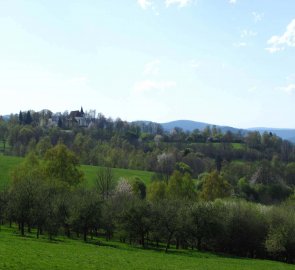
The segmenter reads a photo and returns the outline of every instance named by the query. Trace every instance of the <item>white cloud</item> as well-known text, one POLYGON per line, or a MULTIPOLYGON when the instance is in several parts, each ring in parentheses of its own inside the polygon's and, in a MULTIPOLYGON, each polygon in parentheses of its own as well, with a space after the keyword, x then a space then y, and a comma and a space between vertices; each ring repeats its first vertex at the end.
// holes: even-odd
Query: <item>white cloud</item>
POLYGON ((244 29, 246 30, 242 30, 240 34, 240 37, 243 38, 249 38, 257 36, 257 32, 253 32, 255 31, 244 29))
POLYGON ((180 7, 184 7, 190 4, 191 2, 191 0, 165 0, 166 7, 168 7, 172 5, 178 5, 180 7))
POLYGON ((295 47, 295 19, 293 19, 289 25, 287 27, 285 33, 284 32, 281 36, 277 36, 277 35, 271 37, 267 42, 268 46, 269 45, 271 46, 265 49, 271 53, 273 53, 284 50, 287 46, 291 47, 295 47))
POLYGON ((245 29, 240 32, 240 41, 233 43, 233 46, 238 48, 245 47, 249 45, 249 39, 253 38, 253 37, 257 36, 257 32, 255 32, 251 30, 250 30, 245 29))
POLYGON ((161 61, 157 59, 155 60, 154 60, 150 62, 148 62, 145 66, 143 74, 146 75, 158 75, 159 73, 160 67, 159 69, 160 62, 161 61))
POLYGON ((293 94, 291 93, 295 92, 295 84, 293 83, 294 84, 290 84, 284 87, 281 87, 278 89, 288 94, 293 94))
POLYGON ((134 86, 134 93, 138 93, 138 94, 147 92, 153 90, 166 90, 172 88, 173 88, 176 86, 176 82, 172 81, 158 81, 148 80, 144 80, 142 81, 136 82, 134 86))
POLYGON ((138 3, 142 9, 146 9, 152 6, 152 4, 151 0, 137 0, 138 3))
POLYGON ((262 21, 263 17, 264 17, 264 13, 260 13, 253 11, 252 14, 254 22, 256 22, 256 23, 260 21, 262 21))
POLYGON ((229 0, 228 2, 231 4, 236 4, 237 2, 237 0, 229 0))

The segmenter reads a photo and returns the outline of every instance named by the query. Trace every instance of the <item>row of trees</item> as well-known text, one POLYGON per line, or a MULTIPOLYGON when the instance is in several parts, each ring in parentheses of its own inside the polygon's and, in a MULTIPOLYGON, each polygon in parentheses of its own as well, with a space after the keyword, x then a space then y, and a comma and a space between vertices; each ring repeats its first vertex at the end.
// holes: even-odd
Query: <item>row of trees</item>
POLYGON ((189 168, 182 164, 178 164, 178 169, 167 179, 155 180, 146 188, 145 184, 139 179, 128 180, 122 179, 117 182, 111 169, 100 169, 92 186, 87 185, 84 181, 75 155, 63 145, 59 145, 46 152, 44 160, 39 160, 36 155, 30 154, 20 166, 12 172, 13 181, 7 189, 0 192, 0 218, 2 223, 18 224, 21 236, 34 229, 37 237, 46 233, 51 240, 57 235, 62 234, 74 238, 81 237, 88 242, 90 237, 103 236, 108 240, 115 239, 144 247, 152 246, 169 250, 172 246, 178 248, 207 250, 248 257, 271 258, 294 263, 295 249, 295 219, 294 202, 290 200, 281 206, 264 206, 230 198, 233 192, 229 183, 216 171, 204 176, 203 186, 198 197, 198 190, 189 173, 189 168))

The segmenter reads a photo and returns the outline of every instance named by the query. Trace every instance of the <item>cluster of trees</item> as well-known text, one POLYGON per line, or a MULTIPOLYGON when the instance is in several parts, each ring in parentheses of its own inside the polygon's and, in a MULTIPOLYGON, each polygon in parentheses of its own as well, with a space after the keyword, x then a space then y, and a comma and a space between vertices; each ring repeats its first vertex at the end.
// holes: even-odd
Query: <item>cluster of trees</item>
MULTIPOLYGON (((159 124, 141 122, 135 123, 128 123, 119 119, 113 120, 105 117, 101 114, 94 118, 91 126, 85 129, 75 125, 70 129, 62 125, 58 127, 49 127, 42 123, 54 116, 52 112, 44 110, 40 112, 27 111, 21 112, 17 115, 11 115, 8 121, 0 120, 0 150, 7 154, 24 156, 33 150, 39 158, 44 158, 46 152, 53 147, 62 142, 75 153, 75 157, 84 164, 154 171, 157 179, 168 180, 175 169, 179 169, 179 165, 188 167, 191 177, 198 180, 198 187, 202 188, 205 176, 215 170, 227 181, 233 194, 237 197, 241 197, 247 200, 269 204, 282 201, 289 197, 293 193, 295 182, 295 146, 271 133, 250 132, 246 134, 228 132, 224 134, 215 127, 208 127, 201 131, 185 132, 177 127, 172 133, 165 133, 159 124)), ((58 115, 61 122, 65 123, 69 114, 67 112, 58 115)))
POLYGON ((0 224, 6 223, 11 225, 18 224, 21 236, 34 229, 37 237, 46 233, 50 239, 60 234, 73 238, 82 237, 85 242, 96 236, 103 236, 108 240, 113 238, 121 241, 146 247, 151 246, 169 250, 172 246, 177 248, 205 250, 255 258, 271 258, 292 263, 295 258, 295 219, 294 202, 291 198, 281 206, 265 206, 233 198, 234 191, 232 187, 222 174, 217 171, 203 175, 202 182, 195 183, 191 176, 191 168, 185 164, 179 164, 170 177, 156 177, 148 187, 138 178, 116 180, 111 169, 107 168, 98 170, 97 175, 93 185, 87 185, 80 170, 78 161, 74 153, 68 150, 65 145, 60 144, 46 151, 43 160, 31 152, 20 165, 12 173, 12 182, 8 187, 0 192, 0 224))

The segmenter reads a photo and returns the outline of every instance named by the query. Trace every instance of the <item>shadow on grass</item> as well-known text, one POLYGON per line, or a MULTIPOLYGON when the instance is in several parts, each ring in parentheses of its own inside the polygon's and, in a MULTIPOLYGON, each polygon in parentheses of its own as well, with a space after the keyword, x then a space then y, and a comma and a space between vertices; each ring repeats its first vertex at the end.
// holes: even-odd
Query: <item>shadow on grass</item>
POLYGON ((129 251, 127 252, 132 251, 136 252, 141 251, 149 251, 158 253, 169 256, 178 256, 194 258, 214 259, 223 258, 245 260, 251 260, 251 258, 241 257, 238 256, 221 253, 212 253, 209 251, 200 251, 196 249, 195 250, 183 249, 170 248, 166 253, 165 250, 165 245, 161 244, 158 248, 157 246, 150 245, 144 248, 141 246, 133 244, 134 245, 129 245, 128 243, 110 242, 105 241, 101 240, 90 240, 86 242, 83 242, 92 245, 97 245, 97 246, 113 248, 120 250, 129 251))

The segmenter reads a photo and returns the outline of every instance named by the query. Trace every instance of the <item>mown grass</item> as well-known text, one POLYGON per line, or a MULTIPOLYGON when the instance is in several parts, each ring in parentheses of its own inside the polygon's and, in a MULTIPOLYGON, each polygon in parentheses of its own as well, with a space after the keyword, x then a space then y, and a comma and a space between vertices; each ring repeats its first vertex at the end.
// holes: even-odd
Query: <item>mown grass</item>
MULTIPOLYGON (((20 164, 23 159, 24 158, 8 156, 0 155, 0 188, 2 188, 9 183, 10 179, 10 172, 19 164, 20 164)), ((151 172, 135 170, 123 169, 114 168, 113 170, 115 179, 117 182, 121 177, 130 178, 138 177, 141 179, 147 184, 150 182, 151 177, 153 173, 151 172)), ((84 173, 87 184, 90 185, 93 183, 96 176, 97 172, 100 167, 94 166, 82 165, 81 168, 84 173)))
POLYGON ((95 240, 91 243, 84 243, 79 240, 72 240, 65 238, 59 238, 57 241, 51 242, 46 238, 37 239, 32 235, 28 237, 21 237, 11 229, 4 227, 0 233, 0 269, 26 269, 37 270, 47 269, 74 270, 107 269, 120 270, 124 269, 153 270, 177 269, 218 270, 260 270, 264 269, 273 270, 282 270, 295 269, 295 266, 266 260, 254 260, 228 257, 194 251, 179 251, 173 250, 167 254, 162 251, 150 250, 145 250, 138 248, 115 242, 106 242, 102 240, 95 240))

